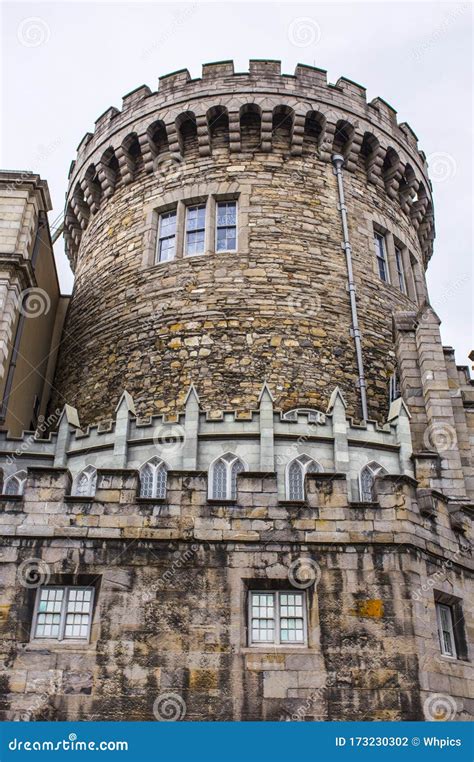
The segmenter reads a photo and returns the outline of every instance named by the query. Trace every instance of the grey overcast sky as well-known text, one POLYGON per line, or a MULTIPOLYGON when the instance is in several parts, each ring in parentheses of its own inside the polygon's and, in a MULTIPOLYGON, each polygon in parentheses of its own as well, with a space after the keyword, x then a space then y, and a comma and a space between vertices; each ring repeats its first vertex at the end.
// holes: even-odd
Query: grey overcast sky
MULTIPOLYGON (((69 166, 84 132, 93 130, 94 121, 110 104, 120 108, 122 96, 143 83, 156 90, 159 75, 187 67, 194 78, 200 76, 202 63, 232 58, 238 71, 247 71, 249 58, 281 59, 283 72, 292 73, 298 61, 326 69, 331 83, 342 75, 367 87, 368 100, 380 95, 398 111, 399 121, 407 121, 419 137, 419 145, 429 158, 434 193, 437 236, 427 278, 432 302, 441 318, 443 342, 455 347, 458 364, 468 364, 467 355, 473 346, 472 209, 472 4, 468 2, 350 2, 312 3, 130 2, 4 2, 2 6, 2 101, 1 168, 34 170, 48 181, 53 203, 50 223, 62 210, 69 166)), ((60 241, 55 248, 62 291, 70 292, 73 279, 60 241)))

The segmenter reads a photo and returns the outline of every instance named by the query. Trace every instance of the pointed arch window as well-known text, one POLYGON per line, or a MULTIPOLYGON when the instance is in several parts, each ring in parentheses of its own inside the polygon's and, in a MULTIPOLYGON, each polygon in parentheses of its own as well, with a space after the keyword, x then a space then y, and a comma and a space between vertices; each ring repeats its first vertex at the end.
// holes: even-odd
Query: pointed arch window
POLYGON ((376 502, 375 485, 375 478, 380 475, 387 474, 386 470, 376 462, 371 462, 362 469, 360 473, 359 482, 360 498, 361 502, 376 502))
POLYGON ((3 489, 3 493, 7 495, 22 495, 24 491, 25 483, 26 485, 27 472, 23 470, 11 475, 5 480, 3 489))
POLYGON ((226 453, 214 462, 211 467, 210 478, 210 486, 209 495, 211 499, 220 500, 235 500, 237 497, 237 474, 247 469, 244 463, 237 455, 230 453, 226 453))
POLYGON ((320 464, 316 461, 308 456, 303 454, 297 457, 288 464, 287 469, 286 490, 288 500, 297 501, 301 501, 305 499, 304 481, 306 473, 317 473, 323 470, 320 464))
POLYGON ((139 472, 140 480, 140 497, 164 499, 166 497, 167 481, 167 468, 165 463, 160 459, 155 457, 141 467, 139 472))
POLYGON ((71 493, 73 496, 84 497, 90 497, 95 496, 97 480, 97 470, 92 466, 88 466, 76 476, 74 480, 71 493))

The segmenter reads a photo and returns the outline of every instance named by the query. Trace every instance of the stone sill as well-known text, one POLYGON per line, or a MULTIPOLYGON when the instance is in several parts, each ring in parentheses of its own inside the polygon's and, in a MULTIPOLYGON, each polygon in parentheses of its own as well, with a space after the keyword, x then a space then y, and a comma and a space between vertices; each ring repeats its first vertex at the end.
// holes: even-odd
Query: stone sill
POLYGON ((349 508, 360 509, 380 509, 381 507, 378 501, 367 502, 357 501, 349 502, 349 508))
POLYGON ((278 506, 287 507, 310 507, 306 500, 279 500, 278 502, 278 506))
POLYGON ((35 639, 25 644, 25 652, 39 652, 76 651, 82 654, 86 653, 95 654, 96 650, 89 641, 80 640, 54 641, 47 639, 35 639))
POLYGON ((162 505, 166 504, 166 498, 161 498, 137 497, 136 500, 137 504, 150 505, 162 505))
POLYGON ((21 502, 23 499, 23 494, 16 494, 12 495, 0 494, 0 502, 21 502))
POLYGON ((69 495, 65 495, 63 500, 67 503, 74 503, 91 504, 95 502, 95 496, 83 496, 69 495))
POLYGON ((307 646, 307 644, 296 644, 293 646, 280 646, 276 645, 271 648, 266 645, 258 646, 258 645, 240 648, 240 652, 244 655, 252 654, 253 655, 257 654, 261 656, 269 655, 270 656, 281 654, 293 654, 295 653, 313 655, 319 652, 314 649, 307 646))
POLYGON ((208 498, 206 503, 213 505, 237 505, 238 503, 237 499, 224 499, 220 500, 218 499, 208 498))

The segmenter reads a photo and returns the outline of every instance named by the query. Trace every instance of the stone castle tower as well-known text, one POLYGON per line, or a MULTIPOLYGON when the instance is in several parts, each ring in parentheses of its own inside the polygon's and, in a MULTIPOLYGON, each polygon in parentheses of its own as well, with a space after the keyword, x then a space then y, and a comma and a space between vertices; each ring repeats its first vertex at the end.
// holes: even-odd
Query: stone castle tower
MULTIPOLYGON (((141 87, 124 97, 122 111, 110 107, 83 138, 69 174, 63 234, 76 281, 64 322, 59 300, 50 332, 50 379, 42 395, 40 428, 19 437, 1 431, 3 481, 0 566, 5 591, 1 609, 5 663, 3 716, 37 719, 374 719, 468 719, 469 706, 471 515, 474 492, 474 395, 467 368, 456 366, 453 351, 441 345, 438 317, 430 306, 424 277, 434 239, 433 209, 426 160, 409 125, 397 123, 395 111, 380 97, 367 104, 364 88, 342 77, 332 86, 321 69, 298 65, 294 76, 282 75, 277 61, 250 61, 249 73, 235 73, 231 62, 206 64, 201 79, 192 80, 186 69, 160 78, 158 92, 141 87)), ((13 378, 4 406, 21 395, 22 380, 5 351, 5 374, 13 378)), ((14 303, 8 312, 9 332, 16 318, 14 303)))

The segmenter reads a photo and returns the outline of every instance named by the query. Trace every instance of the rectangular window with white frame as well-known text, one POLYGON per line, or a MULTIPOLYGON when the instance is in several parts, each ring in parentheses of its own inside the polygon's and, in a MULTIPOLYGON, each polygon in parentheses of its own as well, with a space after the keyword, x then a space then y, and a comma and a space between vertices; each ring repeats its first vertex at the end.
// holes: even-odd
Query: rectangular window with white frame
POLYGON ((186 227, 185 250, 186 255, 204 254, 205 248, 205 236, 206 214, 206 204, 199 204, 201 205, 189 206, 186 211, 186 227))
POLYGON ((387 250, 385 236, 378 232, 374 232, 374 241, 378 270, 380 277, 384 282, 389 283, 389 274, 387 256, 387 250))
POLYGON ((174 259, 176 255, 176 240, 177 214, 176 210, 160 214, 159 220, 159 231, 158 235, 157 262, 165 262, 174 259))
POLYGON ((231 252, 237 250, 237 201, 223 201, 216 204, 216 252, 231 252))
POLYGON ((70 586, 46 586, 38 589, 36 600, 32 633, 33 639, 47 639, 60 641, 67 640, 89 640, 94 598, 94 588, 90 587, 70 586))
POLYGON ((307 643, 306 600, 304 592, 286 591, 249 591, 249 645, 263 645, 267 644, 282 645, 302 645, 307 643))
POLYGON ((453 621, 453 611, 452 607, 446 604, 438 602, 436 604, 437 622, 441 653, 445 656, 457 658, 456 644, 455 639, 453 621))
POLYGON ((405 276, 403 261, 403 254, 401 249, 395 244, 395 258, 398 280, 400 291, 406 295, 407 291, 405 276))

